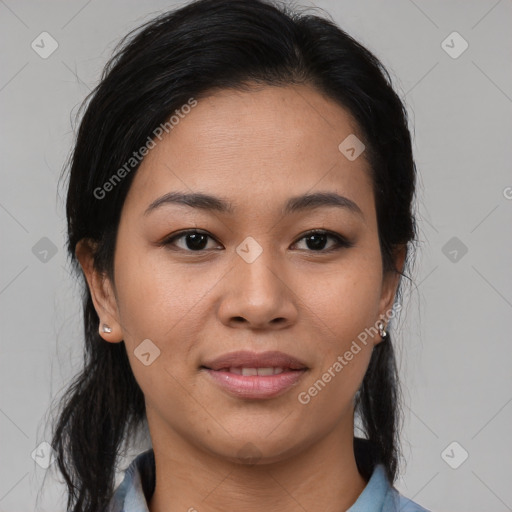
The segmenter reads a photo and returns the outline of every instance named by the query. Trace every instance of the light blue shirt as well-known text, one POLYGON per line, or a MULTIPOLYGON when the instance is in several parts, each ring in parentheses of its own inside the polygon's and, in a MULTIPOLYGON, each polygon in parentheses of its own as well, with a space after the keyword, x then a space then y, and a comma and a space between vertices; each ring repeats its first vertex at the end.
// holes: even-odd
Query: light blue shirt
MULTIPOLYGON (((155 465, 153 448, 140 454, 135 458, 127 469, 123 480, 116 490, 109 506, 108 512, 149 512, 148 502, 154 491, 155 483, 155 465)), ((406 498, 390 485, 386 477, 384 465, 376 464, 367 485, 356 501, 346 512, 431 512, 416 503, 406 498)))

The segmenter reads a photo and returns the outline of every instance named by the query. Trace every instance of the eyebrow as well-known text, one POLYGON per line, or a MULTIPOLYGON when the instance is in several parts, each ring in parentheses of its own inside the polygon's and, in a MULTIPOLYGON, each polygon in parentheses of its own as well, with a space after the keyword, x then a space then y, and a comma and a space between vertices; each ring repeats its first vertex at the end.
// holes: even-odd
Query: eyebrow
MULTIPOLYGON (((194 193, 170 192, 153 201, 144 212, 145 216, 166 204, 173 204, 182 205, 206 211, 212 211, 227 214, 234 214, 235 210, 232 204, 221 198, 203 193, 194 193)), ((317 192, 289 198, 284 205, 282 213, 286 215, 300 211, 312 210, 321 207, 336 207, 344 209, 358 215, 364 219, 363 212, 355 202, 348 198, 333 192, 317 192)))

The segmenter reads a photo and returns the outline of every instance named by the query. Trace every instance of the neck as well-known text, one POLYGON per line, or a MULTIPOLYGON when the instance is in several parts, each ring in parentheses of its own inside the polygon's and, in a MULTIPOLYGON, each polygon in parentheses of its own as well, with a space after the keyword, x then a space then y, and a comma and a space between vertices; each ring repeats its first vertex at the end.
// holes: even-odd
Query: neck
POLYGON ((309 511, 336 512, 347 509, 357 500, 367 483, 358 471, 353 450, 353 428, 343 429, 339 426, 322 439, 296 454, 278 462, 247 465, 227 461, 191 446, 179 438, 156 439, 152 435, 156 469, 156 483, 155 490, 148 505, 150 512, 176 512, 180 511, 221 512, 243 508, 246 512, 295 512, 300 509, 309 511))

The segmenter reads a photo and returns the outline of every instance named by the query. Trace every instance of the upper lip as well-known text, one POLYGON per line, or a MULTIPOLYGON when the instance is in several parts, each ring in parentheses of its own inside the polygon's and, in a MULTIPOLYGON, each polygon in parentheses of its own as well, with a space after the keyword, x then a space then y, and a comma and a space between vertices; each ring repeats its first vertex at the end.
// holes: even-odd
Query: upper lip
POLYGON ((214 370, 219 370, 232 367, 247 368, 260 368, 277 367, 286 368, 294 370, 306 369, 307 367, 302 361, 288 354, 277 351, 270 351, 259 353, 247 351, 237 351, 224 354, 214 359, 205 362, 202 366, 214 370))

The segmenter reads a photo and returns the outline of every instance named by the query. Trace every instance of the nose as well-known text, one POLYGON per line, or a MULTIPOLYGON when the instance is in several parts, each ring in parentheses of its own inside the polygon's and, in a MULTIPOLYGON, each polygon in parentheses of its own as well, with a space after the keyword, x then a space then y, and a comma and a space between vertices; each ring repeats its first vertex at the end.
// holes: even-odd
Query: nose
POLYGON ((236 255, 233 270, 227 274, 224 284, 223 295, 218 312, 220 319, 226 325, 232 327, 260 329, 282 329, 295 323, 298 313, 296 305, 297 297, 293 290, 283 263, 279 263, 270 250, 264 250, 255 261, 248 263, 236 255))

